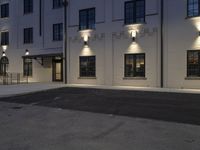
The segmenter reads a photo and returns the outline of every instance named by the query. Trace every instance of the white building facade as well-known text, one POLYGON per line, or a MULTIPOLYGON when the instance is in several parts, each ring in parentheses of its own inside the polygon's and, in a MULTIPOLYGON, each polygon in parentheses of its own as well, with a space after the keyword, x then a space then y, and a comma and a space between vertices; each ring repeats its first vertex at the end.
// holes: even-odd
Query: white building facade
POLYGON ((24 74, 28 74, 25 68, 28 63, 24 65, 24 59, 32 61, 32 65, 28 70, 32 69, 30 80, 34 82, 41 82, 64 81, 65 77, 68 84, 82 84, 124 86, 183 88, 200 88, 200 39, 199 35, 200 27, 200 0, 101 0, 68 0, 67 13, 67 43, 66 54, 67 66, 64 65, 65 55, 65 49, 63 50, 64 41, 61 33, 62 31, 63 15, 62 0, 1 0, 1 5, 9 3, 9 17, 1 17, 0 28, 2 36, 5 40, 7 36, 2 32, 9 31, 9 44, 3 40, 2 45, 8 45, 7 49, 5 52, 9 60, 8 72, 24 72, 24 74), (33 2, 33 9, 31 13, 25 14, 25 1, 29 3, 33 2), (33 31, 33 39, 27 37, 28 45, 25 41, 25 36, 30 37, 31 27, 33 31), (26 48, 30 54, 24 57, 26 48))
POLYGON ((2 54, 4 50, 9 62, 9 64, 5 70, 1 68, 1 72, 5 72, 12 73, 20 73, 24 76, 29 76, 29 82, 42 82, 61 81, 63 80, 62 69, 62 55, 63 51, 62 48, 63 44, 62 35, 63 26, 62 24, 63 20, 62 13, 63 15, 62 3, 59 3, 59 1, 39 0, 0 0, 1 10, 0 26, 1 36, 1 42, 2 48, 5 44, 7 47, 5 50, 1 49, 2 54), (24 57, 26 52, 30 54, 24 57), (3 35, 7 32, 7 36, 3 35), (58 70, 56 75, 56 69, 58 70), (58 68, 55 67, 58 66, 58 68))

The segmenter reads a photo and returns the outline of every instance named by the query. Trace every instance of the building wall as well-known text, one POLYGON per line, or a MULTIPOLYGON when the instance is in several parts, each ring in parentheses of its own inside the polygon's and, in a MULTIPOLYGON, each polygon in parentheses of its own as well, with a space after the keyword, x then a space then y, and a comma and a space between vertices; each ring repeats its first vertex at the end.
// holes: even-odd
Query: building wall
POLYGON ((69 71, 68 69, 70 83, 80 83, 95 84, 118 85, 143 86, 151 86, 155 87, 159 86, 160 78, 159 74, 160 70, 159 63, 160 65, 160 51, 159 36, 160 32, 159 25, 159 9, 158 0, 147 1, 146 8, 146 24, 139 26, 138 25, 127 27, 124 26, 124 4, 125 0, 118 0, 117 2, 112 0, 95 0, 97 1, 90 0, 84 1, 75 0, 71 1, 70 0, 69 13, 74 15, 69 15, 69 29, 68 27, 69 35, 69 71), (146 59, 146 78, 141 80, 135 79, 124 79, 124 55, 128 53, 145 53, 146 59), (82 9, 90 8, 95 6, 96 10, 96 29, 91 32, 80 33, 78 30, 79 19, 79 10, 82 9), (96 79, 83 79, 79 78, 79 56, 83 56, 87 56, 96 55, 96 79), (139 33, 136 43, 132 43, 131 39, 130 34, 131 29, 136 29, 139 33), (84 49, 83 40, 83 36, 88 33, 90 37, 89 42, 89 47, 84 49))
MULTIPOLYGON (((22 58, 25 54, 25 50, 28 49, 31 55, 36 54, 40 54, 40 50, 57 49, 62 49, 62 41, 53 41, 53 24, 62 23, 63 19, 63 9, 61 8, 57 9, 53 9, 53 2, 48 0, 43 0, 42 3, 42 33, 40 36, 39 28, 40 24, 39 19, 40 19, 39 8, 39 0, 33 0, 33 13, 27 14, 24 15, 23 10, 23 0, 1 0, 0 4, 9 3, 10 10, 10 14, 9 18, 3 19, 0 18, 0 32, 7 30, 9 31, 9 45, 7 51, 6 49, 6 54, 9 59, 9 65, 8 72, 17 73, 23 73, 23 60, 22 58), (33 44, 23 44, 23 32, 24 28, 28 28, 33 26, 33 44)), ((29 78, 31 82, 47 82, 52 81, 52 60, 44 60, 44 66, 40 65, 37 61, 33 59, 33 76, 29 78)), ((2 49, 1 52, 2 54, 2 49)))
POLYGON ((185 88, 200 88, 200 80, 190 80, 186 79, 187 75, 187 50, 199 50, 200 48, 200 41, 198 33, 200 28, 200 21, 199 17, 195 18, 187 18, 187 0, 167 0, 169 1, 165 1, 165 6, 166 6, 164 10, 165 18, 165 40, 164 38, 165 46, 165 56, 165 85, 166 87, 185 88), (178 10, 177 8, 178 5, 178 10))

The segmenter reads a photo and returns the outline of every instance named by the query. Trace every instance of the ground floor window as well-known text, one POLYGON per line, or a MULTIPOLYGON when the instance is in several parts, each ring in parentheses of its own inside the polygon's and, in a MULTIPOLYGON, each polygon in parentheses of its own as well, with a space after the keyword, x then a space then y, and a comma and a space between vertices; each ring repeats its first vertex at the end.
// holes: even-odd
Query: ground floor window
POLYGON ((23 72, 24 76, 32 76, 32 59, 26 58, 24 58, 23 67, 23 72))
POLYGON ((95 77, 96 75, 96 57, 94 56, 80 56, 80 77, 95 77))
POLYGON ((125 77, 145 77, 145 54, 125 54, 125 77))
POLYGON ((200 51, 188 51, 187 56, 187 76, 190 77, 200 77, 200 51))

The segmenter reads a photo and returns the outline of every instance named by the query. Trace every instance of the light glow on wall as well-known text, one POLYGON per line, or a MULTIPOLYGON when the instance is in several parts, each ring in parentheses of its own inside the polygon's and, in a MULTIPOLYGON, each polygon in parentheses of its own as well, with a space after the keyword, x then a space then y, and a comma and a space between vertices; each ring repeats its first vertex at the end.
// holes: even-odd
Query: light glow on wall
POLYGON ((85 47, 88 47, 89 37, 91 37, 92 31, 94 30, 88 30, 90 29, 86 30, 82 30, 78 32, 80 32, 81 39, 82 37, 84 44, 85 47))
POLYGON ((87 46, 88 47, 84 46, 84 48, 82 50, 80 55, 83 56, 89 56, 93 55, 93 53, 91 49, 92 48, 90 48, 87 46))
POLYGON ((132 44, 128 47, 127 52, 132 53, 140 53, 141 52, 141 48, 138 43, 134 42, 132 43, 130 43, 132 44))
POLYGON ((3 52, 4 51, 6 51, 8 47, 7 45, 2 45, 3 52))

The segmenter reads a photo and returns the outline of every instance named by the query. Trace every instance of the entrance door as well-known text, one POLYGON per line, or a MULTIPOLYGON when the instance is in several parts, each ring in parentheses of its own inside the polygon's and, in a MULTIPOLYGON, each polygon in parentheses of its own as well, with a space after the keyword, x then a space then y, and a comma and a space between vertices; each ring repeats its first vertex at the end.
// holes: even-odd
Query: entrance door
POLYGON ((55 81, 59 82, 63 81, 63 68, 62 59, 58 60, 53 60, 53 81, 55 81))

